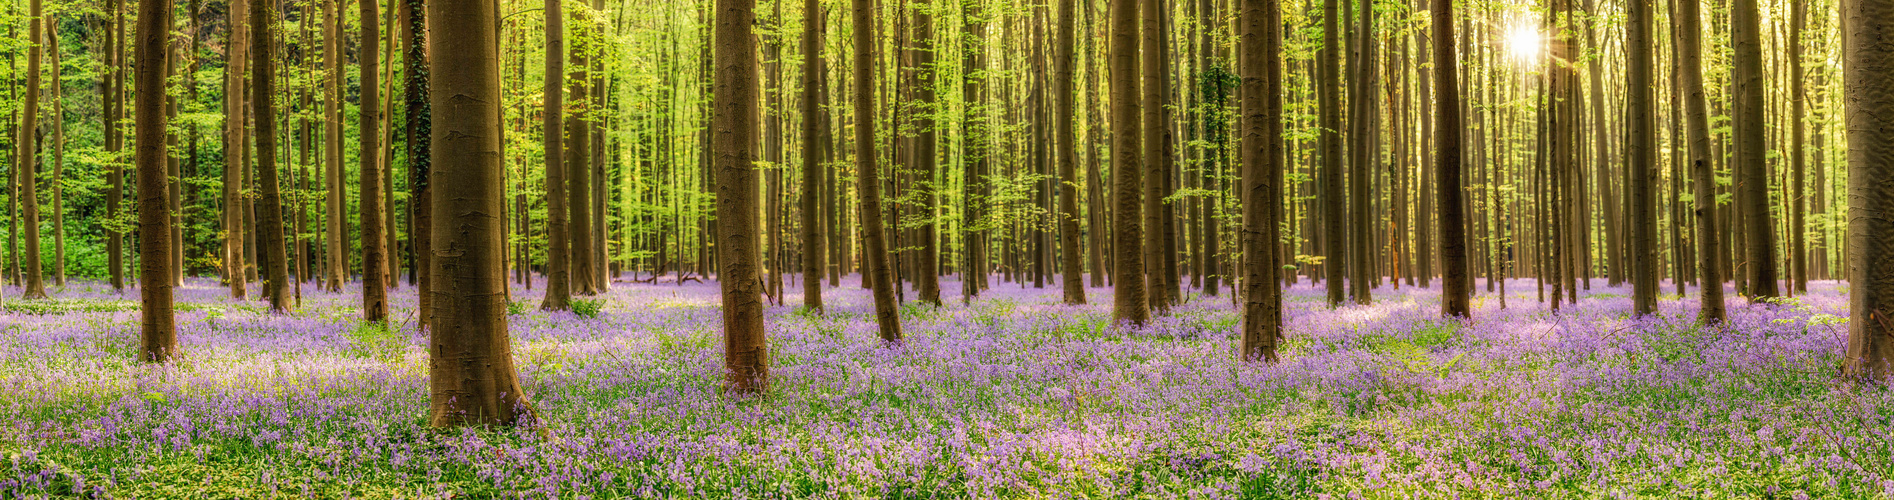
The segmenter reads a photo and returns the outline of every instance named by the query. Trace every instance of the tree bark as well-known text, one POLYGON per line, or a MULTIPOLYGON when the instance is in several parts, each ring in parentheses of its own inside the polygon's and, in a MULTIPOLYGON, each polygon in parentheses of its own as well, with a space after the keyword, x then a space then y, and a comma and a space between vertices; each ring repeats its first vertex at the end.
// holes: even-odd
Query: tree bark
MULTIPOLYGON (((1457 87, 1458 59, 1455 55, 1452 0, 1431 0, 1433 46, 1434 87, 1441 90, 1435 102, 1435 129, 1436 211, 1439 217, 1439 253, 1442 276, 1442 316, 1469 318, 1471 285, 1467 272, 1467 256, 1464 207, 1462 200, 1462 142, 1464 130, 1457 87)), ((1331 302, 1339 302, 1338 289, 1331 283, 1331 302)), ((1330 278, 1335 279, 1337 273, 1330 271, 1330 278)))
POLYGON ((597 294, 592 258, 591 189, 591 124, 590 74, 591 26, 587 21, 576 24, 578 40, 572 45, 567 88, 570 111, 567 116, 566 164, 567 232, 570 242, 568 250, 569 280, 573 295, 589 296, 597 294))
POLYGON ((275 3, 270 0, 250 0, 249 23, 252 64, 252 99, 255 115, 258 167, 261 196, 257 206, 258 226, 266 291, 272 312, 282 313, 289 309, 288 260, 284 242, 282 198, 279 187, 278 170, 276 163, 277 149, 273 50, 276 45, 271 33, 275 3))
POLYGON ((729 394, 755 394, 767 389, 769 374, 759 276, 757 267, 759 227, 756 220, 758 187, 752 147, 759 138, 756 108, 757 89, 757 52, 752 34, 754 19, 754 0, 716 0, 714 115, 711 123, 713 163, 717 176, 716 209, 720 271, 718 281, 722 296, 726 375, 724 387, 729 394))
POLYGON ((430 142, 437 156, 441 192, 454 194, 434 198, 434 213, 444 216, 432 229, 437 254, 430 260, 436 280, 426 293, 433 294, 433 327, 429 331, 430 427, 445 427, 529 424, 535 414, 520 385, 510 346, 504 267, 505 197, 498 48, 498 3, 482 0, 432 0, 427 7, 432 24, 428 33, 429 45, 456 47, 436 53, 430 62, 429 93, 435 120, 430 142))
POLYGON ((1843 50, 1849 173, 1849 223, 1848 274, 1853 287, 1850 304, 1851 318, 1844 371, 1850 376, 1882 383, 1894 372, 1894 319, 1888 316, 1894 309, 1894 218, 1888 214, 1894 213, 1894 92, 1885 79, 1894 72, 1894 47, 1886 42, 1894 33, 1894 0, 1850 0, 1842 3, 1843 50))
POLYGON ((171 0, 148 0, 139 2, 136 33, 135 147, 135 163, 138 174, 141 319, 142 361, 154 363, 166 362, 177 353, 176 327, 171 279, 170 215, 167 207, 165 173, 167 124, 163 111, 168 60, 163 55, 167 48, 173 17, 171 0))
MULTIPOLYGON (((1746 231, 1749 298, 1753 301, 1765 301, 1778 296, 1774 219, 1771 215, 1768 187, 1765 92, 1761 50, 1760 17, 1756 0, 1734 0, 1730 5, 1731 26, 1733 103, 1731 117, 1735 149, 1733 169, 1738 187, 1743 193, 1741 200, 1746 231)), ((1634 129, 1637 113, 1632 113, 1634 129)))
POLYGON ((1706 324, 1721 324, 1725 318, 1722 271, 1716 259, 1722 254, 1721 239, 1716 229, 1717 212, 1715 175, 1710 160, 1711 148, 1702 69, 1701 24, 1698 1, 1682 0, 1677 3, 1677 38, 1680 76, 1691 172, 1697 233, 1696 243, 1700 284, 1700 303, 1699 320, 1706 324))
POLYGON ((1378 162, 1378 105, 1375 92, 1378 87, 1378 57, 1373 39, 1375 31, 1374 11, 1371 0, 1363 0, 1360 9, 1359 39, 1352 44, 1356 55, 1350 68, 1355 74, 1349 86, 1352 96, 1349 103, 1351 112, 1349 141, 1351 156, 1349 163, 1349 185, 1353 234, 1349 235, 1350 257, 1346 260, 1350 270, 1348 282, 1351 299, 1358 305, 1372 304, 1372 285, 1377 278, 1374 239, 1375 216, 1373 212, 1374 172, 1372 165, 1378 162))
POLYGON ((1142 326, 1149 320, 1151 311, 1146 295, 1144 241, 1142 230, 1143 201, 1141 197, 1143 180, 1139 104, 1140 91, 1139 38, 1139 0, 1112 0, 1111 9, 1112 26, 1110 54, 1111 102, 1110 120, 1113 128, 1113 141, 1110 149, 1114 157, 1112 166, 1113 202, 1112 280, 1115 288, 1113 322, 1142 326))
POLYGON ((431 139, 432 130, 429 85, 429 72, 427 36, 426 0, 404 0, 402 4, 407 11, 407 102, 410 205, 411 215, 410 234, 417 292, 417 326, 424 330, 431 324, 433 296, 429 292, 432 281, 432 208, 430 178, 432 162, 431 139))
POLYGON ((540 309, 549 311, 569 310, 572 290, 570 268, 571 252, 565 163, 563 142, 565 113, 564 93, 565 63, 565 42, 564 15, 561 0, 545 0, 546 52, 543 95, 545 110, 542 114, 544 180, 547 211, 546 230, 547 249, 545 274, 548 279, 540 309))
POLYGON ((387 297, 384 228, 382 220, 383 204, 382 184, 380 111, 378 2, 360 1, 361 39, 359 50, 360 72, 359 127, 360 211, 363 272, 362 287, 364 320, 381 324, 387 320, 387 297))
POLYGON ((1277 254, 1280 229, 1270 207, 1281 202, 1271 191, 1281 182, 1283 159, 1281 125, 1281 66, 1280 3, 1270 0, 1246 0, 1241 4, 1239 52, 1242 77, 1240 102, 1244 123, 1242 163, 1244 167, 1243 184, 1244 236, 1243 323, 1242 360, 1274 363, 1277 359, 1276 339, 1281 335, 1281 294, 1278 282, 1277 254))
POLYGON ((1149 307, 1154 313, 1164 314, 1171 305, 1168 292, 1169 280, 1164 274, 1167 270, 1165 259, 1164 181, 1171 166, 1168 151, 1167 73, 1169 69, 1162 62, 1159 53, 1169 50, 1163 43, 1162 10, 1165 6, 1163 0, 1142 0, 1138 11, 1142 21, 1140 66, 1142 101, 1138 107, 1142 117, 1141 130, 1143 138, 1140 166, 1143 170, 1142 177, 1143 263, 1149 307))
MULTIPOLYGON (((880 212, 881 198, 875 143, 876 118, 874 69, 876 38, 874 0, 852 0, 854 72, 857 187, 860 198, 859 209, 867 275, 864 280, 872 289, 876 318, 881 338, 886 342, 899 342, 902 338, 895 302, 889 258, 883 238, 883 225, 880 212)), ((718 0, 726 2, 737 0, 718 0)))
POLYGON ((37 149, 40 90, 41 81, 40 76, 43 53, 45 17, 41 0, 30 0, 29 17, 26 86, 20 127, 15 135, 16 152, 15 156, 18 184, 15 192, 19 194, 23 208, 26 247, 24 252, 25 284, 23 299, 46 299, 40 266, 38 197, 36 188, 38 173, 37 149))
POLYGON ((325 288, 332 293, 340 293, 343 282, 349 278, 349 259, 344 241, 344 190, 342 158, 343 151, 342 112, 343 105, 342 80, 342 26, 343 18, 340 14, 340 0, 329 0, 324 3, 326 12, 325 61, 327 81, 325 148, 327 195, 326 231, 327 235, 327 276, 325 288))
POLYGON ((1656 226, 1657 215, 1653 193, 1656 170, 1654 159, 1654 130, 1651 114, 1652 57, 1651 20, 1652 15, 1649 0, 1629 0, 1627 4, 1627 34, 1626 49, 1629 59, 1627 67, 1626 155, 1629 172, 1630 215, 1629 262, 1632 272, 1634 313, 1638 315, 1655 314, 1658 289, 1656 226))
POLYGON ((1086 303, 1083 267, 1080 257, 1081 250, 1077 196, 1080 183, 1076 169, 1075 127, 1077 123, 1074 106, 1073 83, 1076 77, 1074 51, 1077 44, 1075 22, 1077 16, 1073 0, 1059 0, 1057 4, 1059 20, 1056 47, 1054 85, 1055 102, 1054 135, 1058 151, 1056 157, 1057 167, 1064 186, 1059 200, 1060 254, 1061 276, 1064 303, 1077 305, 1086 303))
MULTIPOLYGON (((1341 53, 1340 34, 1343 28, 1339 19, 1340 4, 1346 0, 1327 0, 1323 6, 1324 23, 1322 53, 1325 81, 1320 84, 1322 159, 1322 205, 1324 261, 1322 265, 1326 281, 1327 302, 1331 308, 1343 304, 1349 248, 1347 242, 1344 184, 1342 165, 1341 110, 1342 105, 1338 88, 1341 69, 1340 62, 1341 53)), ((1442 92, 1442 100, 1448 99, 1447 92, 1442 92)))
POLYGON ((804 27, 802 45, 804 64, 802 79, 802 158, 800 211, 801 233, 803 244, 802 253, 804 308, 819 315, 824 312, 821 290, 821 284, 827 243, 824 238, 818 201, 821 191, 820 179, 826 158, 819 153, 829 134, 823 115, 822 76, 827 71, 825 61, 821 55, 826 27, 820 0, 805 0, 803 16, 804 27))

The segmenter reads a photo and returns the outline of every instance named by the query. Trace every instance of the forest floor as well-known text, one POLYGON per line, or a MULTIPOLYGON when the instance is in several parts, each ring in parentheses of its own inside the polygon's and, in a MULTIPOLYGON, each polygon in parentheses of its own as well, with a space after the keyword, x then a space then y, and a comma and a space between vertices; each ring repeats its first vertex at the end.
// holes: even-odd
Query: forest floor
POLYGON ((1164 498, 1650 497, 1885 498, 1894 495, 1894 396, 1835 377, 1847 325, 1846 286, 1822 281, 1807 296, 1754 307, 1732 298, 1729 327, 1708 329, 1693 324, 1694 306, 1667 295, 1658 318, 1629 320, 1629 290, 1595 283, 1574 308, 1552 315, 1535 300, 1531 281, 1512 281, 1505 311, 1493 294, 1476 295, 1473 322, 1440 322, 1437 289, 1380 287, 1374 305, 1327 309, 1321 289, 1304 282, 1289 291, 1284 361, 1271 367, 1234 361, 1237 319, 1227 297, 1197 297, 1138 332, 1109 328, 1109 289, 1089 288, 1091 306, 1062 306, 1056 283, 1042 289, 1000 283, 969 306, 960 304, 958 282, 944 283, 945 308, 902 307, 907 343, 890 349, 877 341, 867 294, 853 278, 825 291, 829 316, 799 312, 799 285, 767 317, 774 387, 766 398, 733 401, 718 395, 723 368, 715 284, 618 284, 581 314, 538 312, 539 290, 514 289, 513 343, 526 389, 543 420, 540 431, 429 431, 421 424, 428 405, 426 340, 412 331, 413 288, 402 286, 391 301, 398 318, 393 329, 361 326, 358 290, 332 295, 303 286, 303 308, 292 316, 269 316, 259 301, 232 301, 214 281, 194 279, 179 293, 181 361, 163 367, 138 366, 136 294, 114 295, 98 284, 74 283, 50 302, 6 301, 0 342, 0 498, 74 495, 119 498, 1164 498))

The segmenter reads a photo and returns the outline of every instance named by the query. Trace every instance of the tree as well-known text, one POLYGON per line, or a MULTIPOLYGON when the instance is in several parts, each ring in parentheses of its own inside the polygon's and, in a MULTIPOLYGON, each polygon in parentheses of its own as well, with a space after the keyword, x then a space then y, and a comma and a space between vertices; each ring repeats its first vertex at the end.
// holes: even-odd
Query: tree
POLYGON ((1807 2, 1791 2, 1791 19, 1788 34, 1788 64, 1790 68, 1790 90, 1787 96, 1793 108, 1790 115, 1791 133, 1789 158, 1791 169, 1789 178, 1794 190, 1788 200, 1791 215, 1789 241, 1791 289, 1793 293, 1806 293, 1809 267, 1806 242, 1807 228, 1805 216, 1806 171, 1804 150, 1805 78, 1802 61, 1802 37, 1807 2))
POLYGON ((239 0, 230 3, 230 29, 227 34, 226 49, 224 112, 224 168, 222 192, 225 207, 221 220, 224 230, 222 254, 224 276, 232 298, 243 299, 247 297, 245 265, 243 252, 246 230, 241 207, 247 204, 242 195, 243 188, 247 183, 244 175, 247 168, 244 155, 247 138, 245 132, 245 69, 249 59, 245 52, 252 46, 247 40, 250 2, 239 0))
POLYGON ((915 52, 919 70, 915 72, 916 80, 914 84, 921 111, 917 119, 918 135, 914 138, 917 182, 913 183, 913 195, 918 202, 921 221, 914 232, 918 246, 914 264, 918 297, 921 302, 937 306, 941 304, 938 276, 938 252, 936 240, 935 185, 937 134, 935 91, 934 36, 932 6, 927 0, 916 0, 914 21, 918 26, 914 37, 920 43, 915 52))
POLYGON ((15 156, 18 185, 16 192, 23 198, 26 247, 25 252, 26 282, 22 298, 31 299, 47 298, 42 278, 39 245, 39 204, 36 189, 38 173, 37 149, 35 145, 37 137, 41 79, 40 75, 43 53, 45 16, 41 0, 30 0, 29 5, 28 53, 25 96, 20 127, 15 135, 16 152, 15 156))
POLYGON ((547 214, 546 225, 547 242, 546 267, 547 284, 541 306, 543 310, 570 310, 571 283, 570 270, 571 239, 568 233, 569 227, 563 147, 564 95, 565 60, 563 9, 560 0, 545 0, 546 47, 544 94, 546 112, 542 113, 543 137, 543 161, 545 180, 547 214))
MULTIPOLYGON (((108 168, 108 190, 106 196, 107 218, 115 221, 119 218, 124 189, 124 161, 120 155, 124 149, 124 131, 120 128, 124 113, 123 90, 124 75, 120 72, 123 67, 124 7, 120 0, 110 0, 108 4, 109 14, 113 18, 111 32, 104 36, 106 46, 105 63, 101 69, 101 77, 106 88, 101 107, 105 110, 105 146, 113 162, 108 168)), ((125 289, 123 232, 107 227, 108 272, 114 292, 121 292, 125 289)))
POLYGON ((328 97, 326 101, 325 142, 327 208, 326 212, 327 268, 325 288, 334 293, 340 293, 348 274, 349 260, 344 242, 344 189, 342 159, 343 141, 341 110, 343 103, 341 63, 342 53, 342 17, 340 13, 340 0, 325 0, 325 70, 328 97))
POLYGON ((1161 56, 1168 51, 1163 35, 1166 29, 1161 18, 1166 3, 1160 0, 1141 0, 1138 13, 1142 16, 1142 57, 1139 61, 1142 80, 1141 101, 1143 143, 1141 153, 1143 204, 1142 209, 1144 245, 1143 252, 1147 299, 1152 310, 1162 315, 1172 304, 1170 278, 1166 274, 1172 270, 1166 264, 1165 239, 1166 229, 1164 182, 1171 168, 1169 122, 1166 86, 1169 68, 1161 56))
POLYGON ((252 95, 256 117, 257 164, 261 194, 257 209, 257 218, 266 291, 273 312, 286 312, 290 298, 287 254, 284 239, 282 197, 280 193, 278 168, 276 164, 275 74, 273 53, 276 42, 271 35, 275 3, 270 0, 251 0, 249 16, 251 52, 253 58, 252 95))
POLYGON ((402 2, 407 15, 407 101, 410 202, 411 216, 410 236, 414 243, 412 250, 416 283, 419 290, 417 294, 417 326, 424 330, 430 323, 432 308, 432 296, 428 292, 432 282, 432 267, 428 262, 432 255, 432 191, 429 186, 431 165, 431 111, 429 106, 428 81, 428 53, 426 39, 426 11, 425 0, 406 0, 402 2))
POLYGON ((570 139, 564 142, 568 150, 564 158, 567 170, 565 175, 568 219, 567 234, 570 240, 567 257, 572 293, 584 296, 596 295, 597 291, 592 260, 590 153, 591 132, 590 65, 589 53, 593 50, 590 40, 593 35, 589 21, 582 20, 577 23, 579 36, 572 50, 568 92, 571 111, 566 117, 569 122, 566 129, 570 139))
MULTIPOLYGON (((867 268, 865 279, 870 285, 875 306, 875 314, 881 338, 886 342, 900 342, 902 335, 896 308, 889 258, 883 238, 883 225, 880 210, 880 185, 875 146, 875 128, 876 120, 874 71, 875 67, 874 0, 852 0, 854 70, 856 162, 863 250, 867 268)), ((718 0, 723 3, 743 0, 718 0)))
POLYGON ((1844 371, 1854 378, 1883 382, 1894 372, 1894 319, 1888 316, 1894 309, 1894 219, 1886 215, 1894 211, 1894 110, 1894 94, 1889 94, 1886 77, 1894 72, 1894 47, 1885 42, 1894 34, 1894 0, 1852 0, 1842 3, 1843 47, 1849 178, 1849 280, 1853 286, 1850 304, 1851 318, 1844 371))
POLYGON ((176 325, 173 304, 171 242, 169 237, 171 220, 166 197, 167 123, 164 113, 165 91, 168 60, 161 55, 166 52, 172 24, 172 0, 147 0, 139 2, 136 32, 136 87, 134 112, 135 162, 138 175, 141 319, 142 361, 163 364, 177 353, 176 325))
MULTIPOLYGON (((1339 4, 1346 0, 1326 0, 1323 6, 1324 23, 1322 52, 1324 81, 1320 85, 1321 106, 1322 192, 1320 197, 1322 206, 1324 261, 1322 265, 1326 280, 1327 301, 1330 307, 1340 306, 1344 300, 1344 287, 1348 258, 1348 252, 1344 205, 1345 201, 1342 164, 1341 101, 1337 87, 1341 69, 1340 62, 1341 47, 1339 35, 1343 28, 1339 20, 1339 4)), ((1442 95, 1443 100, 1459 97, 1442 95)), ((1435 19, 1450 19, 1438 16, 1437 11, 1435 19)))
POLYGON ((433 0, 428 6, 430 45, 456 47, 436 53, 430 62, 429 90, 433 121, 431 142, 439 175, 433 177, 441 191, 452 195, 433 198, 433 213, 442 216, 431 237, 442 251, 430 261, 436 281, 426 293, 433 294, 433 327, 429 330, 430 426, 515 425, 529 422, 535 414, 521 387, 510 345, 505 287, 503 234, 507 223, 501 215, 505 199, 498 44, 498 3, 484 0, 433 0))
MULTIPOLYGON (((1435 102, 1435 139, 1436 210, 1440 223, 1438 244, 1442 282, 1442 316, 1470 318, 1471 285, 1467 269, 1467 254, 1462 184, 1462 150, 1464 127, 1462 120, 1457 73, 1459 69, 1454 44, 1452 0, 1432 0, 1430 12, 1432 21, 1434 87, 1441 90, 1435 102)), ((1335 299, 1335 284, 1331 283, 1331 300, 1335 299)), ((1332 281, 1336 273, 1330 271, 1332 281)))
POLYGON ((1629 0, 1627 4, 1626 50, 1629 60, 1627 66, 1626 156, 1629 178, 1631 236, 1629 240, 1631 275, 1634 289, 1633 300, 1635 315, 1655 314, 1658 288, 1656 226, 1656 211, 1653 189, 1656 171, 1653 159, 1654 128, 1650 111, 1652 99, 1652 40, 1650 35, 1651 11, 1649 0, 1629 0))
POLYGON ((1242 76, 1240 104, 1244 119, 1242 144, 1244 229, 1243 332, 1240 358, 1245 361, 1276 362, 1276 340, 1281 332, 1281 299, 1276 266, 1280 228, 1270 207, 1280 202, 1272 190, 1282 181, 1281 64, 1280 3, 1270 0, 1246 0, 1241 4, 1239 52, 1242 76))
POLYGON ((822 87, 826 66, 821 54, 826 23, 820 0, 804 0, 804 27, 802 45, 804 68, 802 79, 802 142, 804 149, 802 156, 800 214, 801 222, 804 305, 808 310, 820 314, 824 311, 821 292, 821 282, 827 243, 824 238, 818 202, 824 157, 818 153, 822 143, 828 139, 827 123, 824 118, 822 87))
POLYGON ((381 151, 380 138, 379 61, 378 1, 360 1, 361 30, 360 59, 359 139, 360 191, 360 215, 363 268, 362 291, 364 320, 377 323, 385 322, 387 317, 387 279, 385 262, 386 242, 383 236, 382 214, 383 207, 381 151))
POLYGON ((1714 170, 1710 162, 1711 148, 1704 92, 1701 46, 1701 19, 1697 0, 1677 1, 1677 40, 1679 55, 1678 61, 1685 115, 1691 174, 1694 188, 1699 280, 1701 284, 1699 319, 1706 324, 1720 324, 1725 316, 1722 273, 1717 261, 1722 252, 1721 239, 1716 230, 1717 209, 1714 170))
POLYGON ((1366 305, 1372 302, 1372 288, 1376 279, 1376 253, 1373 249, 1376 221, 1373 198, 1379 195, 1373 191, 1374 175, 1372 165, 1379 162, 1378 127, 1376 123, 1380 111, 1377 103, 1379 58, 1376 53, 1374 10, 1372 0, 1362 0, 1359 10, 1360 22, 1358 38, 1353 44, 1356 53, 1350 69, 1356 72, 1349 87, 1355 93, 1350 100, 1352 115, 1349 123, 1354 129, 1349 137, 1351 153, 1349 183, 1353 234, 1349 235, 1349 291, 1355 304, 1366 305))
POLYGON ((716 212, 719 235, 719 287, 722 293, 726 376, 724 389, 732 394, 760 393, 769 383, 768 354, 764 329, 761 283, 757 266, 759 226, 756 220, 758 182, 752 149, 759 136, 756 108, 758 93, 756 78, 758 59, 753 33, 755 0, 716 0, 715 71, 711 153, 716 176, 716 212))
POLYGON ((1064 183, 1063 193, 1059 201, 1059 224, 1062 241, 1060 247, 1064 304, 1082 304, 1086 302, 1081 261, 1077 202, 1079 181, 1076 170, 1075 117, 1073 83, 1076 78, 1074 54, 1076 44, 1074 0, 1058 0, 1059 17, 1054 85, 1056 112, 1054 136, 1058 151, 1057 158, 1059 174, 1064 183))
POLYGON ((1112 27, 1110 52, 1111 104, 1110 119, 1113 129, 1113 139, 1110 149, 1113 155, 1112 173, 1113 191, 1112 280, 1114 288, 1113 322, 1142 326, 1149 320, 1150 308, 1146 298, 1144 244, 1141 225, 1143 172, 1141 166, 1139 97, 1139 0, 1113 0, 1111 7, 1112 27))
MULTIPOLYGON (((1730 36, 1733 52, 1731 71, 1734 94, 1732 105, 1732 141, 1735 147, 1733 169, 1737 187, 1742 193, 1739 197, 1746 233, 1746 264, 1748 271, 1748 290, 1751 301, 1764 301, 1778 296, 1774 227, 1768 185, 1766 126, 1765 87, 1757 0, 1734 0, 1730 5, 1730 36)), ((1640 113, 1632 112, 1631 122, 1633 147, 1641 138, 1635 137, 1640 113)), ((1635 98, 1639 91, 1632 80, 1631 95, 1635 98)), ((1633 214, 1634 220, 1641 224, 1649 220, 1633 214)), ((1633 61, 1634 66, 1630 73, 1635 79, 1637 62, 1633 61)))

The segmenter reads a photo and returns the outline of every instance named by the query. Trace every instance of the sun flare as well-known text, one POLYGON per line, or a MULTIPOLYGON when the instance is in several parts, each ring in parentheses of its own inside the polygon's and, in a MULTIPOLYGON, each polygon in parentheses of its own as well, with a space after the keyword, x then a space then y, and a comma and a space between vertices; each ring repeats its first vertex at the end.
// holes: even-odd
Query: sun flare
POLYGON ((1507 35, 1508 48, 1512 56, 1517 60, 1529 63, 1538 60, 1542 53, 1543 38, 1540 32, 1532 25, 1525 23, 1518 23, 1512 27, 1507 35))

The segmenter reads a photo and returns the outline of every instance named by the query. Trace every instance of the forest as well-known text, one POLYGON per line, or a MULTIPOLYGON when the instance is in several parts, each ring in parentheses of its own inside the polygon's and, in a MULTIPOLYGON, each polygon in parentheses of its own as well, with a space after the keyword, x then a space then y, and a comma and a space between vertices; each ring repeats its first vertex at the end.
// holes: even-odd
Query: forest
POLYGON ((0 0, 0 211, 0 498, 1894 498, 1894 178, 1894 2, 1890 0, 0 0))

